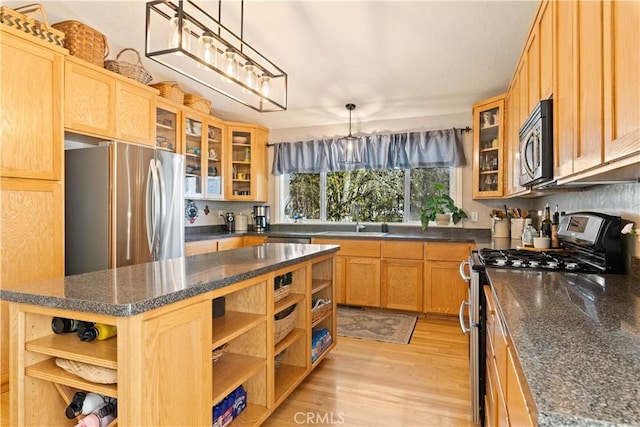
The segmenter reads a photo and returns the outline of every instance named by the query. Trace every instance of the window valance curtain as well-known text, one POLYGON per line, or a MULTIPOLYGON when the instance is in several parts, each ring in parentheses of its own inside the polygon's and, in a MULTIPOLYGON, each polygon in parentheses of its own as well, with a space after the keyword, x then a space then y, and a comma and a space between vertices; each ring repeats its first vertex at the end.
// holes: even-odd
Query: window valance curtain
POLYGON ((313 173, 356 170, 360 169, 377 170, 466 166, 466 160, 463 149, 461 129, 440 130, 400 133, 396 134, 363 136, 358 139, 357 148, 363 163, 355 164, 347 164, 340 161, 344 158, 345 142, 343 138, 314 140, 286 143, 276 143, 272 168, 272 174, 277 175, 288 173, 313 173))

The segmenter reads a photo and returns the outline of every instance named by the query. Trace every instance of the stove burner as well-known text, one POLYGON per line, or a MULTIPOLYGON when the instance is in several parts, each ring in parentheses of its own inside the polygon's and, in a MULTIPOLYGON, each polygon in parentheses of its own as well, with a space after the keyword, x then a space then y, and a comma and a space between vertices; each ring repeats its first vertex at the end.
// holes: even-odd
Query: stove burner
POLYGON ((538 251, 515 249, 506 249, 502 250, 496 249, 483 248, 479 250, 479 256, 483 265, 506 268, 531 269, 537 269, 580 272, 601 272, 601 270, 587 262, 583 262, 580 253, 569 251, 538 251))

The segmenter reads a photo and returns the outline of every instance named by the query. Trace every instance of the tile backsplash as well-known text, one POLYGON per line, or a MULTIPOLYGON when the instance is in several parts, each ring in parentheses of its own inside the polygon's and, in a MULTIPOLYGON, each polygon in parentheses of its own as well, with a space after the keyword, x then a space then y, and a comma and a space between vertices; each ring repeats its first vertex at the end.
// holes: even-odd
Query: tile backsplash
MULTIPOLYGON (((588 211, 595 211, 619 216, 624 220, 634 222, 636 228, 640 228, 640 183, 599 185, 580 190, 569 192, 562 192, 535 199, 532 207, 537 210, 544 209, 545 204, 549 204, 553 213, 556 203, 560 210, 565 212, 588 211)), ((632 256, 640 257, 640 242, 637 238, 628 235, 623 237, 623 244, 628 258, 632 256)))

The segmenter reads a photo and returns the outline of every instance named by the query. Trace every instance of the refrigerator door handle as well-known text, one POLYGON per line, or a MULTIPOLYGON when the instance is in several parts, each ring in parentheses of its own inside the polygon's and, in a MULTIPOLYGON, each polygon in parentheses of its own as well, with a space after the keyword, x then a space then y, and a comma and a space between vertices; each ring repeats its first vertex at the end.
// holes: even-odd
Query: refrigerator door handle
POLYGON ((161 197, 159 185, 159 173, 156 160, 152 159, 150 163, 153 166, 151 167, 153 179, 153 222, 152 226, 153 230, 153 246, 151 249, 152 253, 155 254, 158 243, 160 236, 160 232, 159 227, 161 226, 160 217, 161 201, 161 197))
POLYGON ((466 327, 464 319, 464 310, 465 306, 469 306, 469 303, 466 301, 462 301, 462 302, 459 309, 459 321, 461 329, 464 334, 468 334, 469 333, 471 329, 466 327))
POLYGON ((146 216, 146 223, 145 221, 146 229, 147 239, 149 250, 151 253, 153 249, 154 237, 154 229, 155 231, 154 222, 154 214, 152 209, 153 195, 150 188, 153 184, 153 175, 152 171, 153 167, 153 160, 151 160, 148 170, 145 193, 146 195, 145 199, 146 210, 145 208, 146 216))
POLYGON ((156 167, 158 179, 158 191, 159 207, 157 215, 158 215, 158 233, 159 250, 158 259, 164 259, 164 255, 166 251, 166 240, 168 237, 168 228, 171 220, 167 218, 167 190, 162 163, 159 159, 156 159, 156 167))

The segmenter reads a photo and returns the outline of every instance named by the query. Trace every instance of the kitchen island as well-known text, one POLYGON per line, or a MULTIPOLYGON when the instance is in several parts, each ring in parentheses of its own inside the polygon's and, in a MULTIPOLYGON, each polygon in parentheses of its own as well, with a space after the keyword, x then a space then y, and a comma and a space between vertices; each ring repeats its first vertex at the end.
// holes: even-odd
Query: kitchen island
POLYGON ((630 275, 561 273, 540 271, 486 268, 495 299, 521 368, 533 401, 530 408, 534 421, 541 426, 571 425, 580 426, 640 425, 640 364, 640 290, 637 279, 630 275))
POLYGON ((76 391, 91 391, 118 399, 118 426, 212 425, 212 407, 241 385, 246 389, 248 405, 234 425, 259 425, 295 388, 336 344, 334 265, 338 246, 325 245, 265 244, 223 252, 162 261, 79 275, 1 290, 0 298, 11 303, 11 381, 10 408, 12 425, 72 425, 65 415, 65 409, 76 391), (80 342, 75 333, 54 335, 50 326, 52 317, 62 317, 117 326, 118 336, 104 341, 80 342), (55 364, 57 357, 117 371, 117 384, 101 384, 64 371, 55 364), (312 362, 311 350, 312 332, 316 329, 327 329, 332 339, 331 344, 312 362), (273 316, 294 306, 291 332, 277 341, 274 335, 280 330, 273 316), (285 298, 275 301, 273 280, 284 275, 290 276, 290 292, 285 298), (325 299, 331 301, 331 309, 316 317, 312 312, 312 300, 325 299), (225 310, 222 316, 213 317, 213 301, 224 296, 225 310), (224 346, 221 357, 212 363, 212 352, 224 346))

